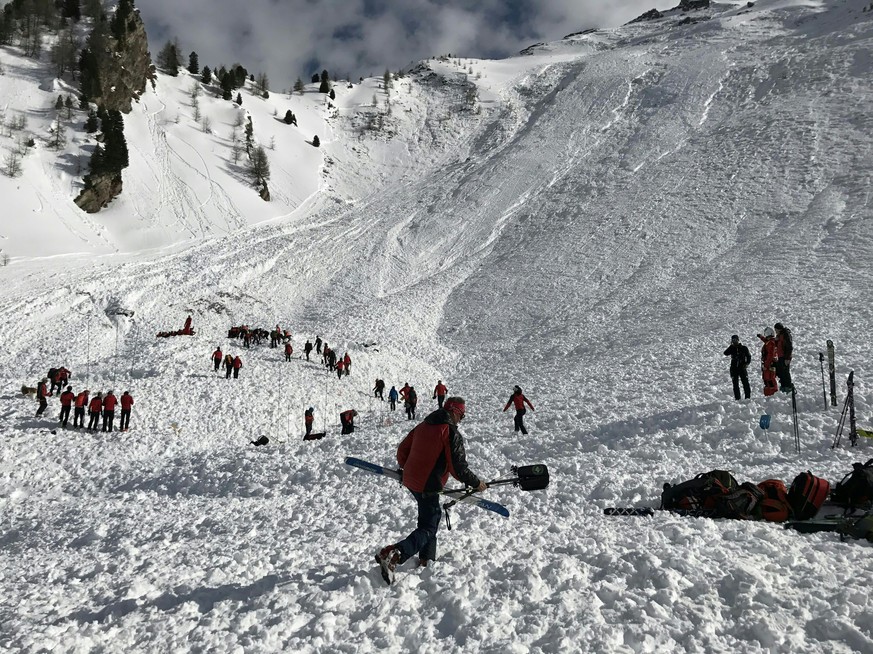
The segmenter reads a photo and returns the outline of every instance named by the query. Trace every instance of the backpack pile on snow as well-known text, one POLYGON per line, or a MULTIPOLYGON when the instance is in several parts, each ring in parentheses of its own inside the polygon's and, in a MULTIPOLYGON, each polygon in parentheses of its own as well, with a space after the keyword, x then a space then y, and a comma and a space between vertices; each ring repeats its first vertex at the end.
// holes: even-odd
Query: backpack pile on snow
POLYGON ((808 471, 798 475, 792 483, 788 493, 787 500, 790 506, 794 519, 799 520, 806 520, 814 518, 827 498, 830 491, 830 483, 825 479, 818 477, 808 471))
POLYGON ((853 464, 853 470, 838 483, 833 491, 831 499, 836 504, 851 509, 869 506, 873 500, 873 458, 863 464, 857 462, 853 464))
POLYGON ((790 519, 793 511, 790 499, 790 491, 786 490, 784 482, 776 479, 770 479, 762 482, 757 485, 764 495, 758 499, 754 508, 753 517, 772 522, 784 522, 790 519))
POLYGON ((735 478, 728 471, 714 470, 709 472, 700 474, 690 480, 674 485, 664 484, 661 499, 661 509, 669 510, 700 511, 715 510, 721 498, 737 490, 739 485, 735 478))

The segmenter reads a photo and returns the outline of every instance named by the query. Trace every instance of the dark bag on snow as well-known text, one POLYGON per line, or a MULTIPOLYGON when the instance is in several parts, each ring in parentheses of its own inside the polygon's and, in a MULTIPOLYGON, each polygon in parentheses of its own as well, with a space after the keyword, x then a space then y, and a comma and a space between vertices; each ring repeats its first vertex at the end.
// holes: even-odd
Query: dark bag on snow
POLYGON ((714 509, 719 498, 737 489, 739 485, 733 476, 728 471, 715 470, 699 474, 694 478, 676 485, 664 484, 661 500, 661 509, 706 510, 714 509))
POLYGON ((818 477, 807 471, 798 475, 792 483, 788 492, 788 499, 794 518, 798 520, 807 520, 813 518, 827 498, 830 490, 830 485, 828 481, 822 478, 818 477))
POLYGON ((789 498, 789 491, 787 491, 783 481, 774 479, 769 479, 758 484, 758 488, 763 492, 763 497, 757 503, 755 514, 757 518, 773 522, 784 522, 791 518, 792 514, 792 509, 789 498))
POLYGON ((517 483, 520 488, 525 491, 538 490, 546 488, 549 483, 549 475, 547 466, 543 465, 529 465, 518 467, 516 472, 518 479, 517 483))
POLYGON ((853 470, 842 479, 836 486, 832 494, 832 501, 837 504, 851 508, 865 506, 873 502, 873 458, 863 464, 857 462, 853 464, 853 470))
POLYGON ((734 519, 756 519, 759 515, 759 504, 765 497, 765 492, 757 485, 751 482, 745 482, 730 493, 714 497, 714 517, 734 519))

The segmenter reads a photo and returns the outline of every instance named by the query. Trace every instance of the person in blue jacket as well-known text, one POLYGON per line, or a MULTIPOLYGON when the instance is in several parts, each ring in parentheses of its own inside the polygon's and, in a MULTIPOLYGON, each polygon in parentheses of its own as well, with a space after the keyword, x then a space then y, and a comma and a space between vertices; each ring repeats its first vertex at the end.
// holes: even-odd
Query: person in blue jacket
POLYGON ((392 386, 389 392, 389 404, 392 411, 396 410, 396 404, 399 397, 398 391, 397 391, 395 386, 392 386))

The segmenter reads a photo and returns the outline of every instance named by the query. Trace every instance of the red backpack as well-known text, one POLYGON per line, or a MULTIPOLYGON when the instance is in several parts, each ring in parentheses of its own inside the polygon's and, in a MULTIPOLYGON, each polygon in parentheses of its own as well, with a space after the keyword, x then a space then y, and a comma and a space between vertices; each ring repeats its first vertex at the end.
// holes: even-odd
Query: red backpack
POLYGON ((788 520, 792 514, 792 509, 784 482, 780 480, 770 479, 757 484, 764 494, 764 498, 760 499, 756 507, 756 512, 760 519, 775 522, 783 522, 788 520))
POLYGON ((818 477, 808 471, 798 475, 792 483, 788 493, 788 501, 790 505, 795 519, 800 520, 806 520, 814 517, 828 496, 830 489, 829 481, 818 477))

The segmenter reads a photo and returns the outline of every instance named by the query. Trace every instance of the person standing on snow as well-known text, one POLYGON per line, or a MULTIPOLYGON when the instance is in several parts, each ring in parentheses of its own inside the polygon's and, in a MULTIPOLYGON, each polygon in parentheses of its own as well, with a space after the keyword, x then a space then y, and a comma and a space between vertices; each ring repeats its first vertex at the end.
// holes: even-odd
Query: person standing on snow
POLYGON ((37 385, 36 399, 39 404, 35 417, 39 417, 46 409, 48 405, 46 397, 49 395, 48 385, 49 380, 47 377, 40 380, 37 385))
POLYGON ((414 420, 417 406, 417 393, 414 388, 414 386, 410 386, 407 392, 405 400, 405 408, 408 420, 414 420))
POLYGON ((374 397, 384 401, 384 397, 383 395, 385 383, 382 379, 377 378, 373 389, 374 397))
POLYGON ((234 360, 232 355, 228 353, 225 355, 224 362, 225 369, 226 375, 226 379, 230 378, 233 370, 233 366, 234 360))
POLYGON ((112 390, 110 388, 103 402, 103 415, 102 432, 113 432, 114 413, 115 407, 117 403, 117 399, 112 390))
POLYGON ((341 359, 336 362, 336 369, 339 380, 343 377, 345 364, 343 360, 341 359))
POLYGON ((322 341, 320 337, 321 336, 317 336, 315 342, 315 347, 317 355, 322 353, 322 341))
POLYGON ((313 349, 313 346, 311 342, 307 339, 307 340, 304 347, 304 353, 307 361, 311 360, 310 359, 310 354, 313 349))
POLYGON ((85 427, 84 423, 85 409, 89 404, 89 390, 85 389, 77 395, 74 404, 74 428, 85 427))
POLYGON ((314 407, 310 407, 304 412, 305 432, 304 441, 309 436, 312 430, 313 425, 314 421, 314 407))
POLYGON ((731 344, 724 352, 724 356, 731 356, 730 369, 730 375, 732 380, 734 395, 736 400, 740 400, 740 390, 739 385, 742 380, 745 400, 750 398, 750 388, 747 371, 747 367, 751 361, 751 356, 747 347, 740 343, 739 335, 731 335, 731 344))
POLYGON ((389 392, 389 406, 392 411, 396 410, 396 404, 399 397, 399 394, 395 386, 392 386, 389 392))
POLYGON ((346 352, 344 355, 343 360, 345 375, 350 375, 350 369, 352 361, 350 355, 346 352))
POLYGON ((532 411, 535 410, 533 406, 528 399, 524 396, 521 388, 516 385, 512 394, 502 411, 505 412, 511 405, 515 405, 516 413, 514 419, 514 432, 520 431, 524 436, 528 433, 523 422, 523 418, 526 413, 525 404, 529 406, 532 411))
POLYGON ((447 388, 440 379, 434 389, 433 394, 433 399, 436 399, 438 403, 438 408, 442 408, 447 392, 447 388))
POLYGON ((239 371, 243 365, 241 358, 238 354, 233 360, 233 375, 234 379, 238 379, 239 371))
POLYGON ((790 366, 793 350, 793 342, 791 330, 785 327, 781 322, 774 325, 777 356, 776 367, 776 373, 779 380, 779 388, 782 392, 789 393, 793 390, 793 386, 790 371, 790 366))
POLYGON ((777 351, 777 346, 774 337, 774 332, 772 328, 767 327, 762 334, 757 335, 763 343, 761 350, 761 357, 762 377, 764 385, 763 393, 765 397, 771 396, 777 392, 776 373, 777 351))
POLYGON ((340 420, 342 428, 341 431, 342 434, 350 434, 354 432, 354 417, 358 415, 357 410, 346 410, 340 414, 340 420))
POLYGON ((293 353, 293 347, 290 341, 285 343, 284 348, 285 360, 290 363, 291 360, 291 356, 293 353))
POLYGON ((68 386, 64 392, 60 395, 61 410, 59 419, 61 423, 62 428, 66 428, 73 403, 75 399, 75 395, 72 391, 72 387, 68 386))
POLYGON ((223 353, 218 345, 216 349, 213 353, 211 357, 214 365, 214 371, 218 371, 220 367, 221 363, 223 359, 223 353))
POLYGON ((464 440, 457 427, 465 415, 465 403, 462 397, 449 397, 442 408, 431 413, 404 438, 397 448, 396 459, 403 471, 402 484, 411 492, 417 503, 417 527, 404 540, 382 548, 375 558, 380 567, 383 579, 389 584, 393 583, 395 568, 417 554, 420 566, 427 566, 429 562, 436 560, 437 552, 437 534, 441 517, 440 494, 449 476, 479 492, 488 488, 487 484, 471 471, 467 463, 464 440))
POLYGON ((126 431, 129 429, 129 424, 132 406, 134 405, 134 399, 126 389, 123 393, 120 399, 120 403, 122 408, 120 416, 120 431, 126 431))
POLYGON ((92 398, 89 404, 89 420, 88 431, 96 431, 99 424, 102 408, 102 393, 98 392, 96 396, 92 398))
POLYGON ((188 315, 183 328, 182 333, 184 335, 192 335, 193 333, 192 323, 192 319, 191 315, 188 315))

